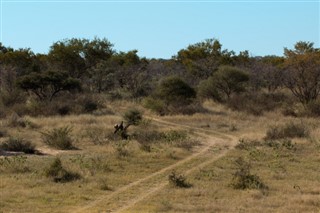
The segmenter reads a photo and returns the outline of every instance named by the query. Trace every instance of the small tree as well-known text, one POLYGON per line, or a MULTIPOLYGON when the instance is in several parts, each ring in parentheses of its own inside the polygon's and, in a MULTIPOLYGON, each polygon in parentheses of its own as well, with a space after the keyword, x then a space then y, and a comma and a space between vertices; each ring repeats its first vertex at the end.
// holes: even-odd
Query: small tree
POLYGON ((75 89, 80 89, 80 81, 76 79, 70 77, 66 72, 56 71, 47 71, 43 73, 38 73, 34 72, 24 76, 20 77, 17 82, 18 86, 21 88, 32 92, 41 100, 49 99, 51 101, 59 92, 64 91, 69 91, 75 89))
POLYGON ((301 103, 305 106, 312 101, 316 100, 320 93, 320 53, 319 49, 313 48, 313 43, 307 42, 297 42, 294 50, 289 50, 285 47, 285 54, 286 58, 285 63, 285 70, 284 68, 285 75, 284 84, 301 103))
POLYGON ((228 100, 234 92, 235 93, 241 92, 245 90, 245 84, 249 79, 249 75, 242 70, 238 68, 230 66, 220 66, 217 72, 214 73, 212 77, 213 78, 212 82, 214 86, 214 88, 216 88, 220 94, 224 94, 228 100))
POLYGON ((160 82, 160 83, 157 89, 157 96, 164 101, 166 105, 178 106, 191 104, 196 95, 196 91, 181 79, 177 77, 169 77, 164 79, 160 82))

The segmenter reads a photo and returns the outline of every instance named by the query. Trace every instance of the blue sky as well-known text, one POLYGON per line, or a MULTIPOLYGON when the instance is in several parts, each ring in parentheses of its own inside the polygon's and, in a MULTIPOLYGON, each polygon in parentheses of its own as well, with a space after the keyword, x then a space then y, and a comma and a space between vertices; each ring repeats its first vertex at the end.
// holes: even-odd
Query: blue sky
POLYGON ((282 55, 284 46, 291 48, 298 40, 314 42, 316 47, 320 46, 319 0, 308 1, 278 1, 268 0, 244 1, 238 0, 214 1, 171 0, 142 1, 120 1, 98 0, 94 1, 58 0, 0 0, 1 10, 1 42, 6 46, 17 48, 29 47, 36 53, 47 53, 50 47, 54 42, 67 38, 86 38, 91 39, 95 37, 106 38, 113 44, 116 50, 126 51, 134 49, 138 50, 139 55, 149 58, 169 58, 177 53, 181 49, 208 38, 216 38, 222 43, 223 47, 237 52, 248 49, 252 56, 275 55, 282 55))

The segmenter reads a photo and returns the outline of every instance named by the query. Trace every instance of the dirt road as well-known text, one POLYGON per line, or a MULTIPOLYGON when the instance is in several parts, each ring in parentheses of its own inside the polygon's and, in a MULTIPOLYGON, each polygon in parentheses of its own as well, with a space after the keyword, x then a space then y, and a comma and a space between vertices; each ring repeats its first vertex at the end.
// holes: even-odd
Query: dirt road
POLYGON ((151 118, 157 125, 161 125, 181 127, 185 128, 192 129, 194 133, 204 138, 202 145, 195 149, 193 154, 177 162, 154 173, 133 182, 116 190, 110 194, 105 195, 94 201, 71 212, 122 212, 129 211, 131 207, 153 195, 168 184, 168 175, 174 170, 179 170, 179 172, 187 175, 200 169, 222 157, 231 149, 236 145, 237 139, 233 136, 206 129, 192 127, 161 120, 162 119, 151 118))

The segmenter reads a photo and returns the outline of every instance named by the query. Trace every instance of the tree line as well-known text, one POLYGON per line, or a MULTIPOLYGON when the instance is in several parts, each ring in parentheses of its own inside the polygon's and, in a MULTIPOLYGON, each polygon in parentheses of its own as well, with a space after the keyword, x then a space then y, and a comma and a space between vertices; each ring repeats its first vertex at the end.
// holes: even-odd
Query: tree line
MULTIPOLYGON (((285 100, 301 104, 304 108, 317 103, 320 91, 320 49, 314 47, 314 43, 302 41, 297 42, 292 49, 284 48, 284 56, 266 56, 256 57, 250 56, 249 51, 243 51, 238 54, 227 49, 223 49, 221 43, 216 39, 208 39, 182 49, 170 59, 150 59, 138 57, 137 50, 124 52, 115 50, 112 43, 105 38, 83 39, 72 38, 56 42, 50 47, 48 54, 34 54, 30 48, 15 49, 7 47, 0 43, 0 106, 5 109, 17 105, 25 105, 31 101, 38 104, 44 103, 53 105, 54 100, 65 97, 101 94, 113 99, 127 99, 142 100, 145 105, 160 114, 174 113, 178 109, 183 112, 187 108, 206 99, 211 99, 229 106, 234 109, 247 108, 253 103, 257 103, 267 99, 270 106, 285 100)), ((258 113, 264 110, 260 106, 253 110, 258 113)))

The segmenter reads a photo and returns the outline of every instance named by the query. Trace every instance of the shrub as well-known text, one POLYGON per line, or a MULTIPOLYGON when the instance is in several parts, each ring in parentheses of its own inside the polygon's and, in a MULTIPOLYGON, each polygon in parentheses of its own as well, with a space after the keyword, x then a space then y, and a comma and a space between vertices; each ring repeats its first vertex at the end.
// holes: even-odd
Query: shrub
POLYGON ((53 130, 46 132, 41 133, 42 135, 42 139, 44 143, 50 146, 58 149, 67 150, 73 149, 75 148, 72 143, 74 141, 73 140, 70 134, 72 130, 72 128, 67 126, 59 128, 54 128, 53 130))
POLYGON ((30 170, 26 164, 27 162, 27 157, 25 156, 11 156, 13 157, 8 157, 0 158, 0 171, 5 172, 20 173, 29 172, 30 170))
POLYGON ((142 114, 139 110, 135 109, 130 109, 126 112, 125 113, 123 117, 128 124, 129 125, 137 125, 141 122, 142 118, 142 114))
POLYGON ((283 126, 273 126, 268 129, 265 138, 265 140, 274 140, 286 138, 294 138, 296 137, 301 138, 309 136, 309 131, 306 127, 306 126, 301 123, 296 123, 290 122, 292 123, 288 123, 283 126))
POLYGON ((173 76, 166 78, 162 80, 157 88, 157 92, 156 97, 159 98, 164 101, 166 105, 180 106, 184 106, 192 103, 196 96, 196 91, 180 78, 173 76))
POLYGON ((45 175, 50 178, 55 182, 62 182, 60 183, 68 182, 82 178, 81 177, 79 174, 68 171, 67 170, 63 168, 61 161, 59 158, 56 158, 52 163, 49 168, 48 167, 45 171, 45 175))
POLYGON ((6 151, 23 152, 29 154, 34 154, 36 150, 35 151, 35 146, 28 141, 18 138, 10 137, 9 139, 2 144, 1 143, 0 148, 6 151))
POLYGON ((241 150, 247 150, 253 147, 260 146, 263 144, 260 141, 256 140, 251 140, 245 139, 241 138, 243 139, 239 139, 239 143, 234 147, 241 150))
POLYGON ((161 137, 167 142, 171 143, 172 142, 181 140, 185 140, 189 137, 188 136, 186 131, 183 131, 172 130, 162 133, 161 137))
POLYGON ((7 131, 3 130, 0 130, 0 138, 3 137, 7 136, 7 131))
POLYGON ((11 113, 13 114, 9 117, 8 122, 8 126, 13 127, 21 127, 25 128, 27 125, 24 119, 20 117, 17 113, 11 113))
POLYGON ((243 189, 241 190, 248 189, 268 189, 268 188, 261 180, 259 176, 251 174, 251 164, 247 162, 242 158, 238 158, 235 162, 237 167, 237 171, 233 174, 233 180, 232 184, 231 184, 234 189, 243 189))
POLYGON ((127 157, 131 154, 130 153, 127 147, 127 143, 125 142, 119 142, 121 143, 116 143, 115 146, 116 151, 119 158, 123 157, 127 157))
POLYGON ((68 115, 69 114, 71 110, 70 106, 64 105, 66 106, 62 106, 57 109, 59 115, 64 116, 64 115, 68 115))
POLYGON ((282 139, 280 140, 267 140, 265 144, 270 147, 277 149, 281 148, 285 148, 289 150, 295 150, 297 149, 295 145, 296 144, 293 144, 291 140, 287 139, 282 139))
POLYGON ((162 116, 165 115, 167 110, 166 109, 165 102, 160 99, 149 97, 148 97, 143 100, 143 104, 145 108, 149 109, 154 112, 162 116))
POLYGON ((69 160, 72 161, 70 162, 77 164, 81 170, 82 171, 86 170, 92 175, 96 174, 98 172, 107 172, 111 171, 111 169, 108 162, 107 162, 105 158, 101 158, 100 156, 97 156, 85 158, 85 156, 83 155, 77 155, 69 160))
POLYGON ((84 112, 89 113, 90 113, 98 109, 98 104, 92 100, 86 100, 83 107, 84 112))
POLYGON ((271 94, 267 93, 249 92, 245 92, 247 93, 233 95, 226 103, 229 108, 233 110, 246 112, 246 113, 258 116, 262 115, 265 112, 271 111, 277 108, 282 106, 284 102, 289 102, 288 97, 281 93, 275 93, 271 94))
POLYGON ((186 182, 186 180, 185 176, 184 176, 180 174, 178 174, 174 171, 172 171, 170 175, 169 173, 168 180, 169 178, 169 183, 175 187, 184 188, 188 188, 192 186, 191 184, 186 182))
POLYGON ((307 106, 307 110, 308 110, 310 115, 315 116, 320 116, 320 100, 316 100, 318 101, 313 101, 308 104, 307 106))
POLYGON ((105 191, 112 191, 113 189, 108 185, 107 181, 103 179, 99 179, 98 184, 99 189, 105 191))

